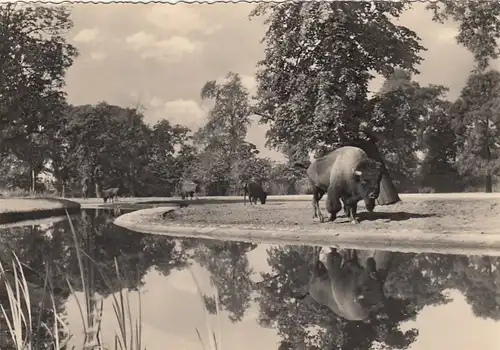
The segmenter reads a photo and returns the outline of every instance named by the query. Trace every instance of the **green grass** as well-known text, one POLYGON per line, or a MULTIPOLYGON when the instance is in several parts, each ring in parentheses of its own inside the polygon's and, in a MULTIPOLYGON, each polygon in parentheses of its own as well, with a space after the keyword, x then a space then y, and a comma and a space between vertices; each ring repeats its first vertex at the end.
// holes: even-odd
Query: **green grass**
MULTIPOLYGON (((130 300, 116 258, 114 264, 120 292, 113 294, 113 289, 105 273, 99 266, 88 254, 81 250, 76 232, 68 213, 66 212, 70 224, 78 261, 81 282, 84 294, 83 301, 79 299, 69 279, 65 278, 71 295, 76 300, 85 334, 85 338, 81 349, 86 350, 105 349, 102 345, 100 339, 103 302, 102 297, 95 293, 94 282, 95 271, 100 273, 111 293, 113 311, 118 324, 118 332, 114 333, 114 350, 145 350, 142 344, 142 328, 140 291, 138 291, 139 300, 138 305, 138 319, 133 319, 130 300)), ((55 297, 50 284, 50 271, 46 271, 43 293, 51 302, 50 311, 54 319, 52 326, 41 321, 41 317, 33 323, 33 302, 32 298, 33 288, 26 279, 23 272, 22 265, 15 254, 12 263, 12 270, 9 270, 0 263, 0 273, 5 277, 7 272, 11 274, 13 278, 3 278, 7 293, 9 303, 8 307, 0 306, 2 314, 6 321, 9 335, 15 350, 39 350, 37 335, 43 330, 50 334, 51 340, 51 348, 58 350, 65 348, 66 344, 71 338, 71 334, 63 341, 60 337, 61 330, 69 332, 64 322, 56 310, 55 297)))

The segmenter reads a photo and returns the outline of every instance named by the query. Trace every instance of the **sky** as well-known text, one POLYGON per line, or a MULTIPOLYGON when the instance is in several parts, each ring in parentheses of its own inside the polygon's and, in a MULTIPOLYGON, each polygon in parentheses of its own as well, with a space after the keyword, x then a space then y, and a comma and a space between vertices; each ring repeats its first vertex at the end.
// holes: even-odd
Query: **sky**
MULTIPOLYGON (((192 275, 188 270, 174 270, 166 277, 155 271, 148 272, 144 278, 144 286, 141 291, 141 305, 143 325, 143 341, 149 350, 165 350, 168 343, 168 349, 198 350, 202 348, 196 334, 197 327, 206 345, 208 332, 203 306, 193 276, 196 278, 202 292, 208 295, 214 295, 214 289, 210 285, 208 271, 196 263, 191 266, 192 275)), ((500 348, 499 334, 500 330, 500 323, 490 319, 483 319, 474 315, 464 296, 457 290, 445 290, 452 301, 446 305, 424 307, 414 320, 407 321, 400 326, 404 330, 415 328, 419 330, 419 335, 414 343, 410 345, 409 350, 449 349, 460 350, 469 350, 475 348, 485 350, 495 350, 500 348)), ((208 316, 208 325, 214 331, 222 349, 234 349, 251 350, 260 348, 277 350, 280 339, 275 329, 260 327, 257 322, 259 306, 253 301, 241 322, 230 323, 227 312, 223 311, 220 318, 208 316)), ((102 324, 102 341, 112 349, 113 335, 117 325, 112 306, 112 296, 104 300, 102 324)), ((262 244, 247 254, 250 266, 255 272, 251 280, 260 281, 260 272, 272 272, 266 260, 268 245, 262 244)), ((71 297, 66 304, 68 324, 74 335, 70 345, 80 345, 83 337, 77 330, 81 328, 81 322, 76 301, 71 297)), ((130 303, 134 320, 138 315, 137 311, 138 301, 137 294, 130 294, 130 303)), ((77 292, 79 300, 83 301, 83 294, 77 292)))
MULTIPOLYGON (((256 63, 263 58, 264 46, 260 42, 266 30, 263 18, 248 20, 248 14, 256 5, 250 3, 221 4, 73 4, 72 16, 75 25, 68 36, 69 41, 77 47, 80 54, 67 74, 67 90, 69 102, 75 104, 92 104, 102 101, 123 106, 134 107, 140 102, 146 109, 145 113, 146 121, 153 124, 159 120, 166 119, 173 123, 179 123, 195 129, 204 124, 208 110, 207 102, 200 102, 200 91, 205 82, 212 80, 220 80, 230 71, 238 73, 251 94, 255 92, 256 84, 254 77, 256 70, 256 63)), ((414 8, 403 15, 399 22, 413 30, 421 37, 423 46, 429 50, 422 53, 424 61, 419 68, 421 74, 413 78, 422 84, 441 84, 450 87, 449 97, 454 98, 458 95, 472 67, 472 56, 462 47, 455 44, 456 27, 454 23, 438 24, 431 21, 431 12, 425 10, 423 4, 417 3, 414 8)), ((256 118, 248 131, 247 140, 256 144, 262 156, 282 161, 282 154, 265 148, 265 134, 267 126, 259 125, 256 118)), ((375 79, 369 90, 376 90, 382 83, 381 79, 375 79)))

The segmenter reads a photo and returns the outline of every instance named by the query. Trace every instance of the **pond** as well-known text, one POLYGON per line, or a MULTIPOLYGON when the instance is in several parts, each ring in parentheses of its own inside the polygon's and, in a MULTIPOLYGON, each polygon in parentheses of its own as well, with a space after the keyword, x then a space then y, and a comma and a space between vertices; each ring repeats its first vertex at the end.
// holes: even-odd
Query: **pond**
MULTIPOLYGON (((217 348, 211 342, 214 338, 218 349, 338 349, 470 349, 474 347, 484 349, 499 349, 500 314, 500 258, 484 256, 396 253, 384 286, 388 307, 383 315, 371 315, 367 322, 347 321, 309 297, 300 300, 296 298, 308 283, 311 273, 313 246, 271 245, 196 239, 183 239, 137 233, 112 225, 113 218, 125 212, 111 209, 84 210, 71 218, 75 236, 67 220, 41 225, 0 230, 0 257, 5 269, 10 265, 10 252, 14 251, 21 263, 32 294, 33 341, 36 349, 53 349, 50 332, 45 328, 36 326, 38 316, 51 330, 58 323, 60 343, 68 342, 68 348, 83 349, 85 340, 83 323, 87 324, 87 343, 97 342, 88 331, 100 322, 98 340, 105 348, 114 349, 115 337, 122 337, 113 304, 120 301, 120 291, 124 299, 126 338, 141 333, 141 349, 156 350, 217 348), (52 286, 55 306, 61 318, 56 322, 49 309, 42 312, 36 303, 44 298, 40 291, 46 275, 52 286), (135 323, 140 317, 142 327, 136 330, 135 323), (75 249, 75 237, 82 251, 75 249)), ((14 348, 9 338, 5 317, 1 315, 1 349, 14 348)), ((10 318, 9 299, 5 289, 0 288, 1 303, 10 318)), ((140 349, 130 345, 122 349, 140 349)))

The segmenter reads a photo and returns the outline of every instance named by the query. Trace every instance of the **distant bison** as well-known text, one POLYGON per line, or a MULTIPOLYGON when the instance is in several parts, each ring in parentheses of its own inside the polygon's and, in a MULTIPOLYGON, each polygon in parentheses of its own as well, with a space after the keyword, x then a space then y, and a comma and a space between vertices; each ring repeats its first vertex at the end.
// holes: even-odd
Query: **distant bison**
POLYGON ((119 188, 111 188, 106 190, 105 189, 102 193, 102 197, 105 204, 109 198, 110 199, 113 202, 118 200, 118 196, 119 188))
POLYGON ((187 180, 183 180, 181 184, 181 188, 180 193, 181 191, 181 197, 184 201, 189 196, 192 200, 194 195, 197 198, 196 192, 197 193, 199 187, 195 182, 187 180))
POLYGON ((358 200, 364 199, 367 211, 372 212, 375 206, 375 201, 379 194, 382 174, 382 163, 369 158, 363 150, 357 147, 345 146, 337 149, 322 157, 313 160, 309 167, 298 162, 294 164, 297 167, 307 169, 307 175, 313 188, 313 198, 312 202, 314 211, 313 218, 319 217, 322 223, 324 218, 319 207, 319 202, 325 193, 327 193, 327 210, 330 214, 330 221, 334 221, 338 212, 342 207, 340 200, 344 201, 344 211, 353 223, 359 222, 356 216, 358 200))
POLYGON ((257 204, 257 199, 260 199, 261 204, 266 204, 267 194, 263 189, 262 185, 254 180, 251 180, 244 183, 244 188, 243 186, 244 194, 244 205, 246 205, 246 196, 248 195, 249 200, 251 205, 252 204, 257 204))

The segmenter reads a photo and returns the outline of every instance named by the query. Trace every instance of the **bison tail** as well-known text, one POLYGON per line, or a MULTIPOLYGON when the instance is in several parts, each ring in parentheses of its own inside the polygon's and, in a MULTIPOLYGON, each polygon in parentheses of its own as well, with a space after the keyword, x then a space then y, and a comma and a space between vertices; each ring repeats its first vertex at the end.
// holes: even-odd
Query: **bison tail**
POLYGON ((303 163, 299 162, 296 162, 292 165, 295 167, 301 168, 303 169, 307 169, 307 168, 303 163))

